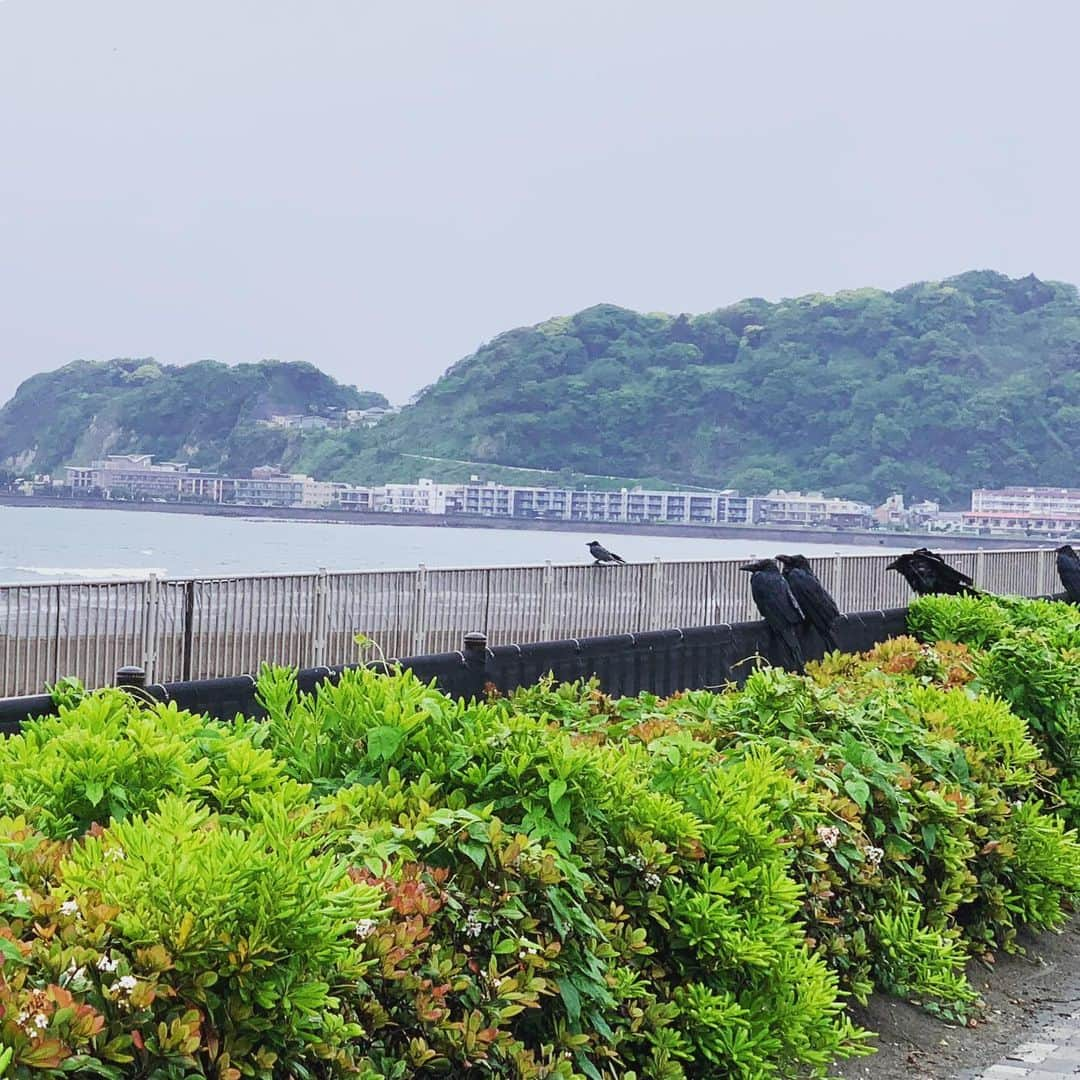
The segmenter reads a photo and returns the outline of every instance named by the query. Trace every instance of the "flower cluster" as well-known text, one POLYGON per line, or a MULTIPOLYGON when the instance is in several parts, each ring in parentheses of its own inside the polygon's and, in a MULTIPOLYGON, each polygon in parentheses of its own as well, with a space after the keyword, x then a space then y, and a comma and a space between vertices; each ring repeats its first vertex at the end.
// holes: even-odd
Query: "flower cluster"
POLYGON ((827 849, 832 850, 836 847, 840 837, 840 831, 838 827, 834 826, 818 826, 817 831, 818 838, 827 849))

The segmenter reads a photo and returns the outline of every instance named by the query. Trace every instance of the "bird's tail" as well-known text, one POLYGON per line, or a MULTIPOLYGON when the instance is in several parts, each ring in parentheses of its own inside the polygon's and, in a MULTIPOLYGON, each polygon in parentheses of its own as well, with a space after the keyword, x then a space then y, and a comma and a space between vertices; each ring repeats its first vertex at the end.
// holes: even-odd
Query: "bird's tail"
POLYGON ((622 564, 626 565, 626 560, 619 556, 616 555, 612 557, 616 563, 622 564))
POLYGON ((791 667, 799 674, 804 673, 805 662, 800 643, 793 627, 788 626, 784 630, 780 636, 790 660, 791 667))

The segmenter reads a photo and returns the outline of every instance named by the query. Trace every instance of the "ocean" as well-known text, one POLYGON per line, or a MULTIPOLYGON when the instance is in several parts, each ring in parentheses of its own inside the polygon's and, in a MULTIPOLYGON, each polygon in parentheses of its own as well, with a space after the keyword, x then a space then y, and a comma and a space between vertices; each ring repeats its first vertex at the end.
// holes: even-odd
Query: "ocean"
POLYGON ((832 545, 750 539, 721 539, 620 533, 616 525, 586 524, 577 532, 338 524, 285 519, 253 519, 129 511, 0 506, 0 583, 137 579, 154 573, 162 577, 213 576, 374 569, 440 568, 590 562, 585 544, 594 537, 632 563, 660 558, 669 561, 765 557, 787 547, 809 555, 882 553, 890 544, 832 545))

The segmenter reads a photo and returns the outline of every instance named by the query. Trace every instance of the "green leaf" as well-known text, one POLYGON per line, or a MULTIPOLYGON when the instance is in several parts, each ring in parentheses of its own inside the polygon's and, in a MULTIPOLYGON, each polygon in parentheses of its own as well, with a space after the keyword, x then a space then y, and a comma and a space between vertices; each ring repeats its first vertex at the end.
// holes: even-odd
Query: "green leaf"
POLYGON ((847 793, 861 808, 865 810, 870 798, 870 788, 866 781, 860 778, 852 778, 844 781, 844 788, 847 793))
POLYGON ((552 805, 552 811, 556 822, 560 827, 565 828, 568 824, 570 819, 571 803, 569 797, 565 795, 552 805))
POLYGON ((553 809, 556 805, 563 797, 567 790, 567 784, 565 780, 560 779, 556 779, 551 781, 548 787, 548 795, 549 801, 553 809))
POLYGON ((26 965, 30 962, 24 957, 14 941, 0 936, 0 953, 5 959, 9 959, 22 965, 26 965))
POLYGON ((576 1028, 580 1020, 581 1006, 581 999, 578 990, 568 978, 558 978, 556 981, 567 1012, 568 1018, 572 1026, 576 1028))
POLYGON ((472 841, 466 841, 458 845, 459 850, 463 853, 479 868, 483 868, 486 858, 486 849, 482 844, 472 841))
POLYGON ((104 786, 101 782, 95 781, 87 781, 84 786, 84 792, 85 796, 92 806, 98 806, 101 802, 104 796, 104 786))
POLYGON ((382 725, 370 729, 367 734, 367 755, 371 760, 382 761, 390 760, 398 750, 405 736, 405 732, 400 728, 394 726, 382 725))

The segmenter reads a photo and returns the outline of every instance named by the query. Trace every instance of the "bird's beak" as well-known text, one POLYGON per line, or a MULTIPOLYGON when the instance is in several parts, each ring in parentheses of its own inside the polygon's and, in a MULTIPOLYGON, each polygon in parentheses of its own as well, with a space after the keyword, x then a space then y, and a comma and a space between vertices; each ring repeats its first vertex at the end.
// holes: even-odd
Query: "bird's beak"
POLYGON ((739 571, 750 572, 754 572, 756 568, 750 565, 744 565, 739 567, 739 571))

